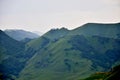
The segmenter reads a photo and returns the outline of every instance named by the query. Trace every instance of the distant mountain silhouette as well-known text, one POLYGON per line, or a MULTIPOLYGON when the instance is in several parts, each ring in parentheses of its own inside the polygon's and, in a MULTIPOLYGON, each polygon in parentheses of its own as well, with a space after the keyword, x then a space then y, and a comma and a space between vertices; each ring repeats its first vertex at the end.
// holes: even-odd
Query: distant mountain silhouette
POLYGON ((40 36, 36 34, 28 31, 22 30, 8 29, 4 31, 5 33, 14 39, 19 41, 24 39, 27 38, 31 39, 38 38, 40 36))

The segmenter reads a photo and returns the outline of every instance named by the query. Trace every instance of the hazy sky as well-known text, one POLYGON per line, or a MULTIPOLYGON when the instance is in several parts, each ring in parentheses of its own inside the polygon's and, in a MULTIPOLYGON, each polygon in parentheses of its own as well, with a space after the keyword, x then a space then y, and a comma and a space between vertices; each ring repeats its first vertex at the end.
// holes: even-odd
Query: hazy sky
POLYGON ((51 29, 52 28, 56 28, 65 27, 69 29, 72 29, 77 27, 85 23, 91 22, 106 23, 115 23, 120 22, 120 0, 0 0, 0 29, 14 29, 12 28, 18 29, 22 29, 26 30, 35 31, 45 32, 51 29))

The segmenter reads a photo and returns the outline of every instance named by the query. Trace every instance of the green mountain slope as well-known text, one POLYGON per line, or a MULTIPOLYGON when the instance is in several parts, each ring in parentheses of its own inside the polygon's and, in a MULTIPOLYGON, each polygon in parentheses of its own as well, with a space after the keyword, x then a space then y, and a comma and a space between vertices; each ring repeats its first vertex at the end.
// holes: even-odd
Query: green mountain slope
POLYGON ((27 62, 26 67, 22 70, 18 79, 19 80, 76 80, 80 78, 84 78, 96 72, 107 71, 113 66, 117 64, 120 64, 120 58, 119 60, 120 54, 120 47, 119 30, 120 30, 118 27, 119 24, 105 24, 107 25, 99 24, 85 24, 88 26, 83 26, 79 28, 70 31, 68 30, 61 30, 61 29, 50 31, 41 37, 37 39, 33 40, 27 44, 27 48, 31 47, 32 48, 35 50, 36 50, 36 54, 27 62), (111 30, 111 34, 110 32, 111 30), (61 36, 62 34, 62 38, 61 36))
POLYGON ((44 33, 44 37, 48 38, 52 40, 57 40, 63 37, 69 33, 69 30, 65 28, 62 28, 58 29, 52 29, 45 34, 44 33))
POLYGON ((20 41, 26 38, 32 39, 37 38, 40 36, 36 34, 28 31, 23 30, 19 30, 9 29, 4 31, 4 32, 12 38, 16 40, 20 41))
POLYGON ((98 72, 85 79, 81 79, 84 80, 119 80, 120 78, 119 74, 120 76, 120 65, 116 66, 115 67, 110 70, 112 71, 106 72, 98 72))
POLYGON ((8 54, 14 54, 20 51, 21 51, 21 50, 23 46, 23 44, 13 39, 7 35, 2 31, 0 29, 0 46, 6 49, 8 50, 6 50, 8 54), (14 43, 14 44, 13 45, 13 43, 14 43))
POLYGON ((76 34, 80 34, 81 36, 81 34, 85 36, 93 36, 94 35, 103 37, 116 38, 120 38, 120 30, 119 32, 120 28, 120 23, 112 24, 108 24, 94 23, 88 23, 84 25, 73 30, 72 31, 71 35, 72 33, 72 35, 76 34))
POLYGON ((35 52, 35 51, 31 49, 33 48, 30 48, 26 50, 25 49, 25 45, 23 43, 13 39, 4 33, 4 32, 0 30, 0 75, 2 75, 0 78, 0 79, 4 80, 8 80, 9 79, 13 77, 11 76, 18 76, 19 72, 24 68, 26 62, 30 57, 31 59, 31 57, 35 52))
POLYGON ((23 67, 23 65, 17 65, 20 64, 19 60, 20 59, 14 56, 20 55, 18 57, 22 54, 20 53, 23 53, 24 48, 24 44, 21 43, 13 39, 7 35, 2 31, 0 29, 0 73, 3 73, 1 74, 8 76, 6 75, 12 74, 17 75, 17 72, 19 72, 19 69, 16 68, 20 67, 19 68, 23 67))

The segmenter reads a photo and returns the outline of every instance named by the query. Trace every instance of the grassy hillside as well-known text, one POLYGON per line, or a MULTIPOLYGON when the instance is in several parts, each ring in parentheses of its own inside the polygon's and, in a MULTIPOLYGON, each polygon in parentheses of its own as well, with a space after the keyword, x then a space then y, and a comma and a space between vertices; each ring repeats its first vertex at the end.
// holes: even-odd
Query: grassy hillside
POLYGON ((85 79, 79 79, 82 80, 119 80, 120 78, 119 74, 120 76, 120 65, 116 66, 115 67, 110 70, 112 71, 106 72, 98 72, 85 79))
POLYGON ((77 34, 80 35, 78 34, 82 35, 81 34, 85 36, 92 36, 90 35, 94 36, 92 35, 97 36, 105 37, 114 38, 120 38, 120 30, 119 32, 120 28, 120 23, 114 24, 108 24, 94 23, 88 23, 84 25, 77 28, 71 31, 73 32, 69 34, 75 35, 73 34, 77 34))
POLYGON ((89 24, 86 25, 89 27, 84 26, 80 28, 66 32, 62 34, 63 30, 62 32, 61 29, 56 31, 57 30, 53 31, 53 34, 51 34, 51 31, 47 33, 41 37, 28 43, 26 47, 30 47, 36 50, 36 54, 27 62, 26 66, 22 71, 19 76, 18 80, 62 80, 77 80, 80 78, 82 79, 96 72, 102 72, 110 70, 112 66, 113 66, 120 63, 120 58, 119 60, 120 54, 120 40, 116 34, 119 34, 118 29, 117 31, 118 25, 118 24, 112 25, 112 28, 111 25, 89 24), (104 31, 97 30, 95 33, 95 30, 92 34, 91 30, 95 28, 95 27, 98 27, 94 30, 99 29, 103 30, 104 31), (109 31, 114 30, 111 32, 115 32, 113 34, 109 32, 109 31), (84 31, 86 31, 90 34, 88 34, 84 31), (90 26, 92 25, 96 25, 95 26, 90 26), (59 32, 59 34, 56 33, 59 32), (62 37, 60 36, 63 35, 62 37))

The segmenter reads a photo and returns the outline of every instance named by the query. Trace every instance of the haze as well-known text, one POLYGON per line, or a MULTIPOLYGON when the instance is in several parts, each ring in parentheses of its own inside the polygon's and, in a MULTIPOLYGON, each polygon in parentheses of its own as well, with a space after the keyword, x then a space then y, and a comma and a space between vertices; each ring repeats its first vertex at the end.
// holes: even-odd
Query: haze
POLYGON ((72 29, 89 22, 106 23, 115 23, 120 22, 120 1, 118 0, 0 0, 0 29, 4 30, 5 29, 22 29, 31 31, 35 31, 46 32, 52 28, 58 28, 65 27, 69 29, 72 29))

